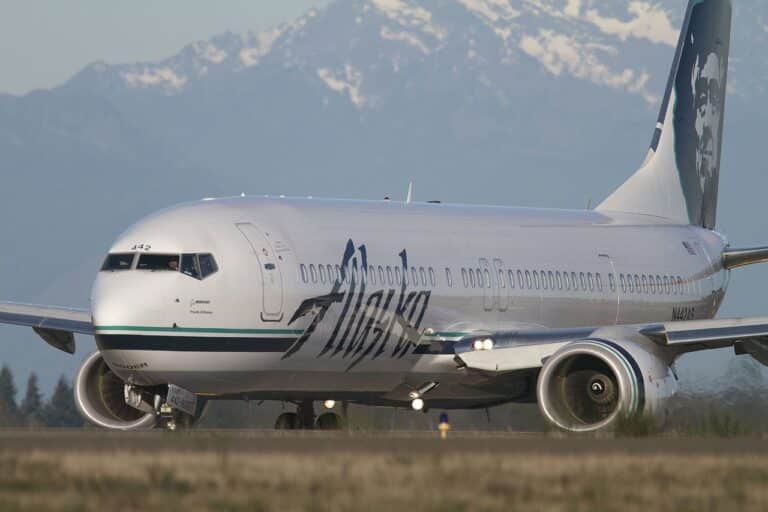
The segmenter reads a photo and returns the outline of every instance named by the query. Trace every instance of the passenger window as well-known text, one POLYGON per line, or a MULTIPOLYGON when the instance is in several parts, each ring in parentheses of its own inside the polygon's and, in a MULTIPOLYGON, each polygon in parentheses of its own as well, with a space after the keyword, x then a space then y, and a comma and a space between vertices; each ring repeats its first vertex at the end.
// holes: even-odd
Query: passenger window
POLYGON ((386 269, 387 275, 387 279, 388 283, 390 286, 393 285, 393 275, 392 268, 391 266, 387 266, 386 269))
POLYGON ((635 287, 636 293, 641 293, 642 289, 641 290, 641 285, 639 276, 636 274, 634 275, 635 287))
POLYGON ((531 275, 529 270, 527 270, 525 271, 525 275, 526 285, 528 289, 531 289, 532 288, 532 284, 531 275))
POLYGON ((426 286, 427 285, 425 269, 422 267, 420 267, 419 270, 419 275, 421 279, 421 282, 422 286, 426 286))
POLYGON ((684 295, 685 293, 685 289, 684 284, 681 277, 679 276, 677 277, 677 281, 679 292, 679 293, 684 295))
POLYGON ((448 286, 448 287, 452 287, 452 274, 450 268, 445 267, 447 268, 445 270, 446 278, 446 282, 448 286))
POLYGON ((135 257, 135 253, 117 253, 113 254, 109 254, 106 258, 101 268, 102 271, 114 271, 129 270, 132 268, 135 257))
POLYGON ((648 293, 648 288, 647 277, 646 275, 642 275, 641 278, 642 283, 642 287, 643 293, 648 293))
POLYGON ((594 278, 592 273, 588 273, 587 276, 588 280, 589 288, 590 291, 594 291, 594 278))
POLYGON ((517 273, 517 280, 519 288, 523 289, 525 286, 523 279, 523 275, 521 270, 518 270, 517 273))
POLYGON ((192 277, 196 279, 201 279, 201 273, 198 264, 198 259, 196 254, 183 254, 181 260, 181 272, 186 275, 192 277))
POLYGON ((312 283, 316 283, 317 281, 317 272, 314 264, 310 264, 309 268, 310 270, 310 274, 312 283))
POLYGON ((615 276, 612 272, 608 274, 609 284, 609 288, 611 292, 616 292, 616 285, 615 276))
POLYGON ((382 266, 378 266, 379 281, 382 285, 386 284, 384 270, 382 266))
POLYGON ((571 289, 571 285, 569 273, 565 270, 563 273, 564 288, 569 291, 571 289))
POLYGON ((515 281, 514 272, 513 270, 509 270, 507 274, 510 289, 514 289, 515 287, 515 281))
POLYGON ((657 293, 661 295, 662 294, 664 293, 663 286, 663 282, 661 276, 657 275, 656 276, 656 283, 657 293))
POLYGON ((158 271, 179 271, 179 255, 142 254, 139 259, 137 269, 141 270, 158 271))
POLYGON ((604 291, 603 290, 602 278, 600 273, 596 273, 595 278, 596 276, 596 282, 597 290, 600 292, 604 291))
POLYGON ((554 290, 555 286, 555 283, 554 274, 552 271, 548 271, 547 274, 548 282, 550 290, 554 290))
POLYGON ((469 284, 467 271, 466 268, 462 268, 461 270, 463 283, 465 288, 468 288, 469 284))
POLYGON ((557 286, 558 290, 562 290, 563 289, 563 285, 561 275, 559 271, 556 271, 555 276, 557 286))
POLYGON ((432 287, 436 287, 437 283, 435 273, 432 267, 429 267, 428 271, 429 273, 429 277, 430 283, 432 287))
POLYGON ((541 276, 541 281, 542 289, 547 290, 548 288, 547 276, 546 271, 542 270, 540 274, 541 276))
POLYGON ((484 280, 485 280, 484 284, 486 288, 491 288, 492 286, 490 274, 488 270, 484 268, 483 276, 484 274, 484 280))
POLYGON ((411 271, 412 283, 414 285, 418 285, 418 280, 417 271, 415 267, 411 267, 411 271))
POLYGON ((307 282, 307 270, 305 264, 300 264, 300 271, 301 281, 305 283, 307 282))
POLYGON ((624 274, 620 274, 620 285, 622 293, 626 293, 627 288, 626 287, 626 283, 624 274))
POLYGON ((325 266, 323 265, 318 265, 320 282, 324 284, 326 281, 326 277, 325 266))
POLYGON ((627 285, 628 293, 634 293, 634 283, 632 277, 632 275, 628 275, 626 276, 627 280, 627 285))
POLYGON ((369 266, 368 269, 368 274, 369 274, 368 278, 368 282, 373 285, 376 285, 376 270, 375 266, 369 266))
POLYGON ((395 267, 394 270, 394 274, 397 285, 400 286, 407 282, 406 281, 405 276, 407 276, 407 271, 404 267, 403 270, 403 276, 401 276, 401 271, 400 267, 395 267))
POLYGON ((578 281, 576 272, 571 272, 571 276, 572 288, 574 291, 578 290, 578 281))
POLYGON ((649 275, 648 278, 648 282, 649 290, 651 294, 655 294, 656 292, 655 281, 653 277, 649 275))
POLYGON ((498 279, 500 287, 505 289, 507 285, 504 274, 504 270, 502 269, 498 269, 498 279))
POLYGON ((537 271, 533 271, 533 278, 535 289, 540 289, 540 286, 539 275, 537 271))
POLYGON ((587 289, 587 287, 585 277, 585 273, 581 272, 579 275, 580 285, 582 290, 586 291, 587 289))
POLYGON ((664 284, 664 289, 666 294, 669 295, 670 293, 669 279, 668 276, 664 276, 663 278, 664 284))
POLYGON ((473 269, 469 269, 469 274, 470 284, 473 289, 476 285, 475 276, 475 274, 473 269))

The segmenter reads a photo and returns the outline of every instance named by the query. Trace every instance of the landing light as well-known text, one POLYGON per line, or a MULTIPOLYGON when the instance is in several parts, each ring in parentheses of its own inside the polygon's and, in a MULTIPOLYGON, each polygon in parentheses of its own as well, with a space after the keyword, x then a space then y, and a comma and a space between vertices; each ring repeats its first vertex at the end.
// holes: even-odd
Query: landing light
POLYGON ((415 411, 419 411, 423 410, 424 406, 424 400, 420 398, 415 398, 411 403, 412 409, 415 411))
POLYGON ((476 351, 491 351, 494 347, 494 343, 493 339, 489 338, 483 339, 478 339, 473 342, 473 349, 476 351))
POLYGON ((335 406, 335 400, 326 400, 324 403, 324 407, 327 409, 333 409, 335 406))

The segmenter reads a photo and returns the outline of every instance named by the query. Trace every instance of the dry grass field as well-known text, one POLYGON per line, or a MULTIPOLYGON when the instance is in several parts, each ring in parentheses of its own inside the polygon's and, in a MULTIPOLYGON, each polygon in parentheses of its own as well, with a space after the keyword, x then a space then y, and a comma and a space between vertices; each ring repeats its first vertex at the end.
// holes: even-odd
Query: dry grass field
POLYGON ((45 431, 0 431, 0 511, 138 511, 155 510, 192 512, 207 510, 240 511, 495 511, 679 511, 768 510, 768 440, 660 437, 638 439, 564 438, 487 433, 453 435, 443 442, 430 433, 354 434, 197 431, 173 435, 161 432, 125 434, 96 431, 45 431))

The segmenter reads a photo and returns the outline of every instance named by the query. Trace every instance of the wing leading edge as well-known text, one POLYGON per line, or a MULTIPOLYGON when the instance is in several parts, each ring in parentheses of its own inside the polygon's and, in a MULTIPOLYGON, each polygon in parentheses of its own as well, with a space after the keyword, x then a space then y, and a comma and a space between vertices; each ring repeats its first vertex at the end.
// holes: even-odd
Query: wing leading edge
POLYGON ((634 325, 591 327, 572 329, 529 329, 514 331, 480 332, 464 338, 454 345, 457 363, 463 367, 483 372, 502 373, 542 367, 547 358, 569 343, 598 334, 613 334, 619 337, 614 341, 631 340, 639 335, 671 351, 675 357, 690 352, 729 347, 734 347, 737 354, 750 354, 768 367, 768 317, 683 321, 634 325), (491 348, 485 348, 482 342, 491 339, 491 348))
POLYGON ((31 327, 37 334, 53 347, 71 354, 75 352, 75 346, 74 333, 92 335, 94 331, 90 312, 86 310, 12 303, 0 303, 0 323, 31 327))

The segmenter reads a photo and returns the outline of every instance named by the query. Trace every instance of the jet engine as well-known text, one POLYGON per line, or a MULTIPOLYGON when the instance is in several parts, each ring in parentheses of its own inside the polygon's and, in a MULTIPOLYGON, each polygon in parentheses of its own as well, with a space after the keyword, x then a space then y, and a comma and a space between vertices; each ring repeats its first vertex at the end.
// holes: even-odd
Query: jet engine
POLYGON ((589 432, 599 430, 611 430, 622 414, 631 415, 636 413, 651 414, 658 417, 666 414, 665 402, 676 392, 676 380, 671 370, 671 361, 651 341, 616 341, 604 339, 584 339, 570 343, 548 358, 539 374, 537 392, 539 406, 545 418, 560 429, 575 432, 589 432))
POLYGON ((125 384, 108 366, 99 352, 94 352, 85 361, 78 372, 74 388, 75 402, 81 414, 92 423, 101 427, 122 430, 150 429, 156 425, 157 419, 154 411, 142 411, 127 404, 125 384))

